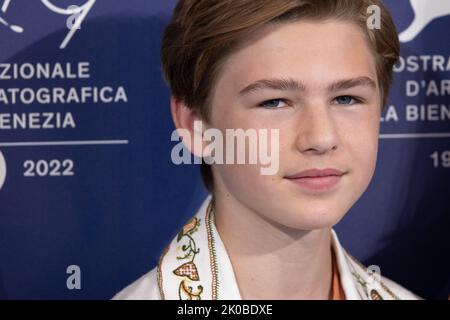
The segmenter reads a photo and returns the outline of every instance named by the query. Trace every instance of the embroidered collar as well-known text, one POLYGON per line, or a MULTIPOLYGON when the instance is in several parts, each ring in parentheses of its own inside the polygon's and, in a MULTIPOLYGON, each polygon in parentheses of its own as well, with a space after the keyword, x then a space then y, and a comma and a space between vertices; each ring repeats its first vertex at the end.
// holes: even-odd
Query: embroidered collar
MULTIPOLYGON (((178 300, 241 300, 241 298, 229 256, 215 226, 212 210, 211 196, 208 196, 201 206, 196 215, 187 223, 164 251, 157 266, 157 277, 161 299, 178 300)), ((347 300, 369 300, 399 299, 396 295, 379 279, 368 273, 366 268, 344 250, 340 244, 336 234, 332 229, 332 244, 340 277, 340 281, 347 300)))

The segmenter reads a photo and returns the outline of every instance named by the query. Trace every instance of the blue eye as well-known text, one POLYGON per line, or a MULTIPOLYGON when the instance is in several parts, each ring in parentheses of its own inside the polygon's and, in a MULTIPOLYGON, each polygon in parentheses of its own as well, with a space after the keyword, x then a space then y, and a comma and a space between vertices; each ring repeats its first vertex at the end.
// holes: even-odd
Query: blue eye
POLYGON ((360 102, 361 101, 351 96, 340 96, 335 99, 337 102, 337 104, 348 105, 352 105, 356 104, 360 102))
POLYGON ((263 102, 258 106, 268 108, 273 108, 273 109, 282 107, 283 105, 280 106, 280 102, 281 103, 287 104, 281 99, 271 99, 273 100, 268 100, 263 102))

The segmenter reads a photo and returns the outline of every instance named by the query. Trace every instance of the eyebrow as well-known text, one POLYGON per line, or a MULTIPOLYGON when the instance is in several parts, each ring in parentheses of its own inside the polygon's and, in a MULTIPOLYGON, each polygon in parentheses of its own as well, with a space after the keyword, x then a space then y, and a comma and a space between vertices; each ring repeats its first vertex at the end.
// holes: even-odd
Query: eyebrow
MULTIPOLYGON (((301 82, 294 79, 263 79, 255 82, 247 86, 240 91, 240 95, 244 95, 255 92, 259 90, 266 89, 278 90, 283 91, 306 91, 306 86, 301 82)), ((364 86, 376 89, 377 87, 376 83, 372 78, 365 76, 360 77, 340 80, 339 80, 330 84, 327 88, 327 91, 331 92, 348 89, 359 86, 364 86)))
POLYGON ((377 89, 377 85, 375 81, 369 77, 365 76, 361 77, 354 78, 341 80, 333 83, 328 87, 328 91, 332 92, 335 91, 344 90, 359 86, 365 86, 373 89, 377 89))

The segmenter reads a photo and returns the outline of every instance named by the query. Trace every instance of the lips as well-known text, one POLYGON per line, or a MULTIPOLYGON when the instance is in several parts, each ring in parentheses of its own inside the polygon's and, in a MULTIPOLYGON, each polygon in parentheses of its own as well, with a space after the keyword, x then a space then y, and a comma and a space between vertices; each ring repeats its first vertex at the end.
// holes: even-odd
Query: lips
POLYGON ((340 182, 344 172, 337 169, 329 168, 325 169, 312 169, 308 170, 292 175, 285 177, 290 181, 303 188, 315 191, 324 191, 329 190, 333 188, 340 182))
POLYGON ((335 169, 330 168, 326 169, 322 169, 324 170, 316 169, 312 169, 303 171, 297 174, 292 175, 287 177, 288 179, 292 179, 310 177, 315 177, 336 176, 342 176, 344 173, 342 171, 335 169))

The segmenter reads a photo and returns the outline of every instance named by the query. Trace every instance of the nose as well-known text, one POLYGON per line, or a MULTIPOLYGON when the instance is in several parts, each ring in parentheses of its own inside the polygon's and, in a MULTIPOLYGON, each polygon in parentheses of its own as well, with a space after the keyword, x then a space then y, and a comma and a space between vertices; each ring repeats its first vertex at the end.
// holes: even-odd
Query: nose
POLYGON ((299 115, 298 135, 296 141, 296 146, 299 151, 304 154, 315 155, 321 155, 326 154, 335 150, 338 148, 338 136, 336 128, 336 124, 331 113, 329 106, 316 104, 314 105, 305 107, 299 115))

